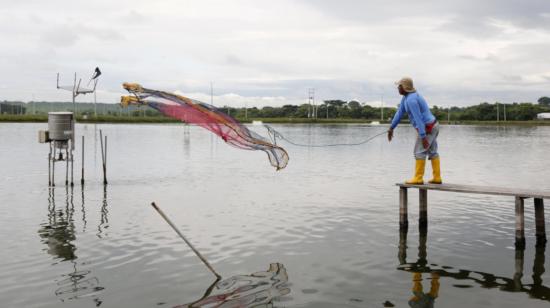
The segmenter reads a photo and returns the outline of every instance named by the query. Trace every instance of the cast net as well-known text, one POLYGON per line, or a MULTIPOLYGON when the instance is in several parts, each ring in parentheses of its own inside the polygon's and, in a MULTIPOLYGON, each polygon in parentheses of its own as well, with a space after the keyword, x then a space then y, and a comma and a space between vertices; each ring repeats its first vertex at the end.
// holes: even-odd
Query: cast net
POLYGON ((121 104, 124 108, 130 104, 141 105, 146 105, 157 110, 166 116, 174 118, 190 124, 198 125, 209 130, 220 137, 227 143, 238 148, 248 150, 260 150, 267 153, 270 163, 273 166, 278 170, 285 168, 289 159, 287 152, 283 148, 272 143, 258 134, 252 131, 232 117, 224 113, 211 105, 179 95, 157 90, 147 89, 136 83, 124 83, 123 86, 131 95, 121 97, 121 104))

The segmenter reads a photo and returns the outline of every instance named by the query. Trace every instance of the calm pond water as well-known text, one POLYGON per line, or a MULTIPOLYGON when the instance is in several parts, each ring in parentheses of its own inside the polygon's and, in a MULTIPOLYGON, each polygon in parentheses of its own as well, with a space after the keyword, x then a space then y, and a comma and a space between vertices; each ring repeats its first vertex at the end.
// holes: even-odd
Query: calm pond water
MULTIPOLYGON (((0 298, 2 307, 165 307, 192 304, 207 306, 240 307, 259 305, 289 307, 429 307, 549 307, 550 297, 550 276, 544 248, 534 248, 534 213, 531 199, 526 201, 526 225, 527 247, 525 251, 514 251, 514 198, 508 197, 429 192, 429 232, 418 233, 417 191, 409 192, 409 234, 398 233, 398 190, 393 184, 411 176, 414 163, 412 153, 414 131, 408 126, 399 127, 391 144, 382 136, 363 146, 330 148, 300 148, 284 144, 291 158, 287 169, 277 172, 269 165, 266 154, 235 149, 200 128, 177 125, 77 125, 77 136, 86 136, 86 185, 80 186, 80 159, 75 164, 75 188, 65 188, 62 164, 57 165, 56 188, 47 187, 47 145, 37 143, 37 130, 46 129, 46 124, 0 124, 0 298), (149 204, 155 201, 223 277, 219 282, 149 204), (102 186, 99 128, 108 136, 108 186, 102 186)), ((506 127, 442 126, 440 146, 444 182, 550 190, 550 127, 506 127)), ((303 143, 356 142, 386 129, 361 125, 285 126, 274 126, 289 139, 303 143)), ((253 129, 263 134, 265 129, 254 125, 253 129)), ((75 156, 80 158, 80 142, 75 156)))

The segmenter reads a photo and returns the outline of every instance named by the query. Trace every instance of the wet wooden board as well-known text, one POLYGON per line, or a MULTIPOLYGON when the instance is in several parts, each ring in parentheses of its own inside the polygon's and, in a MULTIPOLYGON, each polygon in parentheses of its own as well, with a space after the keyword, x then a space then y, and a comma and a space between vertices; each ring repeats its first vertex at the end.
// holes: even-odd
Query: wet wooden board
POLYGON ((550 190, 537 190, 512 188, 485 186, 471 185, 449 184, 429 184, 417 185, 402 183, 396 183, 397 186, 405 188, 416 188, 426 190, 433 190, 466 193, 509 196, 514 196, 522 198, 550 199, 550 190))

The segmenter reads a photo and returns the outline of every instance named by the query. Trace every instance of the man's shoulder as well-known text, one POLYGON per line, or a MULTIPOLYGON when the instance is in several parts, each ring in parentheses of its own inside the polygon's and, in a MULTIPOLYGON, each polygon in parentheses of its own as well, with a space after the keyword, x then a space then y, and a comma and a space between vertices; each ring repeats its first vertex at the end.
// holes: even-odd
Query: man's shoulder
POLYGON ((412 92, 407 95, 405 100, 408 102, 414 102, 418 100, 420 96, 417 92, 412 92))

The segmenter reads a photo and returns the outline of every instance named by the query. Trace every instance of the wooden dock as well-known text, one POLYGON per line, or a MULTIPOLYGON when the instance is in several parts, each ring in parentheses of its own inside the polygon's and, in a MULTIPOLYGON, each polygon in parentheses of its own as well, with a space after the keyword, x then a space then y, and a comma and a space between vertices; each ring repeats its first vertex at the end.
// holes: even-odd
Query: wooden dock
POLYGON ((400 228, 404 229, 408 228, 408 188, 414 188, 419 189, 419 224, 420 228, 426 228, 428 220, 427 216, 428 206, 428 201, 427 194, 428 190, 432 190, 462 193, 482 194, 504 196, 511 196, 515 198, 515 230, 516 228, 515 241, 516 247, 521 248, 525 248, 524 219, 524 199, 534 198, 534 202, 537 246, 546 244, 545 220, 544 215, 544 199, 550 199, 550 191, 538 191, 523 189, 483 186, 448 184, 429 184, 417 185, 402 183, 396 183, 400 190, 399 196, 400 204, 400 228))

